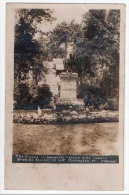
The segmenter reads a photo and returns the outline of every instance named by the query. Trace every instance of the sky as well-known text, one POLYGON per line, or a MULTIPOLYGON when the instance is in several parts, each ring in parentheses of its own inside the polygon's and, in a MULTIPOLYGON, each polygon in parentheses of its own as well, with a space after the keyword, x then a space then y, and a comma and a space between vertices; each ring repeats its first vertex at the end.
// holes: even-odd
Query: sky
POLYGON ((44 23, 42 23, 41 28, 41 30, 45 32, 52 31, 58 23, 60 23, 64 21, 66 21, 68 23, 72 21, 73 20, 75 20, 75 22, 80 23, 82 19, 82 15, 89 10, 85 7, 87 6, 83 4, 61 4, 63 5, 59 4, 48 4, 43 6, 45 7, 43 8, 47 8, 50 9, 54 11, 53 16, 54 17, 58 19, 54 21, 53 20, 52 24, 48 22, 44 23))

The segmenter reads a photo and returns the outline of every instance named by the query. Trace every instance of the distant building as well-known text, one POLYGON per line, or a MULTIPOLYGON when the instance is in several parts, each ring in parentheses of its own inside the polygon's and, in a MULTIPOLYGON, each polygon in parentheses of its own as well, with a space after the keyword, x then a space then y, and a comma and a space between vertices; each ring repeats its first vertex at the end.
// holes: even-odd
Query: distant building
POLYGON ((54 95, 58 95, 59 91, 60 83, 60 79, 59 75, 63 70, 64 72, 64 68, 63 59, 61 58, 53 58, 53 60, 51 61, 44 61, 43 63, 45 67, 48 71, 48 73, 39 80, 38 85, 41 85, 45 83, 49 85, 50 89, 53 94, 54 95))

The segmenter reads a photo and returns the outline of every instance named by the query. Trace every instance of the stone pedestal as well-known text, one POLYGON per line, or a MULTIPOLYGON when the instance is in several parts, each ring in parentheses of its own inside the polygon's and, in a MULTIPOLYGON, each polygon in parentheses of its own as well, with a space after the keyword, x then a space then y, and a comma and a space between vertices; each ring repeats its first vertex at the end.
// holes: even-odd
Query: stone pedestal
POLYGON ((66 100, 69 99, 76 99, 77 93, 77 81, 78 77, 77 73, 70 73, 72 74, 64 72, 60 74, 61 85, 60 88, 60 99, 66 100))
POLYGON ((72 74, 65 72, 64 72, 60 74, 60 81, 61 79, 60 86, 60 97, 57 102, 56 105, 56 111, 58 112, 67 111, 65 110, 72 112, 70 111, 75 111, 79 112, 84 108, 84 104, 83 100, 78 100, 77 97, 77 81, 78 77, 77 73, 70 73, 72 74))

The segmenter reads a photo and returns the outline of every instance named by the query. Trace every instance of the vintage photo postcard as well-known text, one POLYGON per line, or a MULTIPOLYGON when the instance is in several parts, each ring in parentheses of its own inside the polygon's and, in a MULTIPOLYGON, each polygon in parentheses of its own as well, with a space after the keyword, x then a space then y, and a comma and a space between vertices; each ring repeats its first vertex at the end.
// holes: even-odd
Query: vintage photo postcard
POLYGON ((124 73, 125 9, 125 5, 121 4, 34 4, 8 3, 6 6, 6 106, 5 155, 5 190, 76 190, 102 190, 104 191, 123 190, 123 180, 124 176, 123 167, 123 145, 124 125, 123 121, 124 117, 124 73))

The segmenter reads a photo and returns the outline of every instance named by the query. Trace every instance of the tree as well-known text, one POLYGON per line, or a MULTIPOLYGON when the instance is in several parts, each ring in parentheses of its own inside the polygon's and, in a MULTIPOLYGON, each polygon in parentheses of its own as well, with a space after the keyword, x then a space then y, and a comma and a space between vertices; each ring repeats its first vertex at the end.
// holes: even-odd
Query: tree
POLYGON ((51 33, 49 37, 49 42, 48 47, 50 48, 49 51, 51 56, 55 58, 57 57, 61 57, 65 58, 66 56, 66 52, 67 44, 68 42, 72 42, 76 43, 76 39, 78 36, 79 30, 78 32, 79 24, 75 23, 75 21, 71 21, 68 25, 66 22, 62 22, 60 25, 59 23, 51 33))
POLYGON ((66 55, 66 47, 61 50, 59 46, 63 44, 66 46, 69 41, 73 42, 76 46, 76 50, 70 58, 65 60, 65 64, 66 70, 70 70, 70 71, 78 73, 80 86, 79 88, 81 97, 81 94, 92 93, 96 96, 100 96, 102 100, 102 98, 118 98, 119 90, 119 36, 120 14, 120 10, 109 10, 109 13, 105 10, 89 10, 89 12, 86 12, 83 16, 81 24, 77 24, 73 21, 68 24, 64 22, 60 24, 55 28, 51 34, 50 38, 50 42, 52 54, 52 56, 56 57, 60 57, 62 55, 65 59, 66 55), (91 80, 94 79, 93 83, 94 87, 86 84, 86 77, 90 77, 91 80), (82 91, 82 86, 85 86, 82 91))
POLYGON ((30 67, 33 71, 33 78, 36 84, 37 84, 39 76, 39 72, 44 71, 46 71, 45 70, 42 63, 44 58, 44 57, 41 45, 35 38, 35 34, 37 33, 38 29, 37 25, 44 21, 51 22, 56 18, 52 18, 52 11, 48 9, 18 9, 17 11, 15 29, 15 37, 14 56, 14 64, 15 62, 14 69, 14 78, 19 81, 25 78, 26 77, 26 73, 30 70, 30 67))
MULTIPOLYGON (((99 90, 99 94, 101 97, 116 98, 117 98, 118 101, 119 87, 119 38, 120 16, 120 11, 118 10, 110 10, 107 14, 105 10, 91 10, 83 16, 82 27, 85 39, 85 47, 86 55, 89 55, 91 59, 90 67, 93 72, 95 77, 98 77, 99 87, 97 91, 99 90)), ((83 43, 82 46, 84 45, 83 43)))

